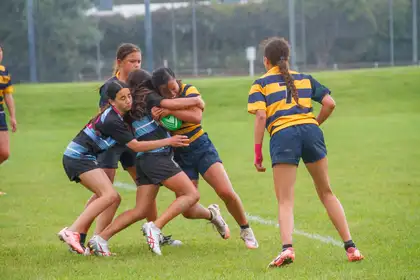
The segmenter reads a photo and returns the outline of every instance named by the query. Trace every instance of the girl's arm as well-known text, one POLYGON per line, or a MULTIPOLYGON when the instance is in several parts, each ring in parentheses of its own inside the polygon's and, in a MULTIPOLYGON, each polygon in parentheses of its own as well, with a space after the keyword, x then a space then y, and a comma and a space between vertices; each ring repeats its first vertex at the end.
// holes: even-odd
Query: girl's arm
POLYGON ((160 119, 169 115, 172 115, 181 120, 185 122, 187 122, 195 124, 200 124, 202 119, 202 110, 197 107, 193 107, 189 109, 179 110, 171 110, 163 108, 155 107, 152 110, 152 115, 155 120, 160 120, 160 119))
POLYGON ((17 128, 17 124, 15 110, 15 106, 14 99, 12 94, 5 94, 4 97, 4 99, 8 109, 10 117, 10 124, 13 132, 16 132, 17 128))
POLYGON ((197 107, 201 109, 204 109, 205 104, 201 97, 192 97, 190 98, 182 98, 168 99, 164 99, 160 101, 160 107, 172 110, 179 110, 186 109, 192 107, 197 107))
POLYGON ((333 98, 328 94, 326 95, 325 95, 321 102, 322 106, 320 111, 316 119, 319 125, 320 125, 326 121, 327 119, 331 114, 335 108, 336 104, 333 98))
POLYGON ((181 135, 176 135, 172 137, 164 139, 149 141, 138 141, 135 139, 131 141, 126 144, 128 148, 129 148, 135 152, 144 152, 156 149, 167 146, 178 147, 185 147, 189 145, 189 140, 187 136, 181 135))
POLYGON ((262 165, 263 160, 262 149, 262 145, 264 137, 265 126, 267 117, 266 116, 266 111, 264 110, 257 110, 255 116, 256 114, 256 117, 254 127, 254 149, 255 157, 254 164, 258 172, 265 172, 266 168, 262 165))

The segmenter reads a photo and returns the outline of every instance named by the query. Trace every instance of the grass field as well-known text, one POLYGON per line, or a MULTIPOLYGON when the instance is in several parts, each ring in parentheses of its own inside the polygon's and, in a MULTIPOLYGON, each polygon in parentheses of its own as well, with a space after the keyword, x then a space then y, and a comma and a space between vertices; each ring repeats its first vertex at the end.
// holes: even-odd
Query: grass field
MULTIPOLYGON (((396 68, 384 70, 321 73, 313 75, 332 90, 337 103, 336 111, 323 127, 329 152, 330 172, 333 189, 344 205, 354 240, 367 259, 360 263, 348 263, 343 249, 316 236, 339 238, 320 203, 304 166, 300 167, 296 186, 295 223, 299 231, 295 236, 296 262, 285 269, 266 270, 266 266, 278 253, 281 248, 278 230, 275 226, 277 206, 273 188, 271 168, 264 174, 255 173, 253 165, 253 117, 246 113, 247 92, 252 81, 247 78, 208 79, 190 81, 200 89, 207 105, 202 124, 217 147, 236 190, 241 197, 248 213, 258 220, 250 222, 260 242, 260 248, 252 251, 246 249, 239 237, 239 229, 227 212, 225 207, 208 185, 201 183, 201 202, 205 205, 215 202, 219 203, 232 232, 231 240, 222 240, 209 224, 202 221, 192 221, 178 217, 163 230, 167 234, 172 234, 184 242, 184 246, 179 248, 164 247, 162 257, 151 254, 140 231, 141 222, 130 227, 110 240, 111 250, 119 255, 111 258, 86 257, 71 255, 55 235, 62 227, 70 224, 81 211, 90 193, 81 186, 68 181, 61 164, 62 154, 68 143, 96 111, 98 99, 97 88, 99 84, 18 85, 15 93, 19 130, 11 139, 12 153, 10 160, 0 167, 0 190, 8 194, 0 198, 0 279, 293 279, 420 279, 420 68, 396 68)), ((135 200, 135 190, 118 189, 123 199, 119 212, 132 208, 135 200)), ((173 200, 173 194, 165 189, 157 195, 160 212, 173 200)), ((119 170, 116 181, 128 184, 132 183, 127 174, 119 170)), ((265 164, 270 166, 267 141, 265 147, 265 164)))

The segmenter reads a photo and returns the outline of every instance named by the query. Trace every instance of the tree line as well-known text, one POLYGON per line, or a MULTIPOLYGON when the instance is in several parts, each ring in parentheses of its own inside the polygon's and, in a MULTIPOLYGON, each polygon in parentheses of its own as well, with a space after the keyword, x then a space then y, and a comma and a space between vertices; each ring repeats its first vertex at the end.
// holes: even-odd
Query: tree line
MULTIPOLYGON (((117 46, 122 42, 132 42, 145 49, 144 16, 125 18, 120 15, 101 17, 86 16, 84 12, 98 0, 47 0, 35 1, 34 19, 35 27, 37 70, 39 81, 50 82, 73 81, 79 79, 81 74, 92 75, 96 70, 98 50, 103 63, 102 70, 103 74, 110 73, 117 46)), ((360 62, 387 62, 390 56, 388 0, 296 0, 296 44, 295 49, 298 65, 310 64, 322 68, 335 63, 342 64, 360 62)), ((288 0, 267 0, 257 3, 234 5, 215 4, 209 5, 197 5, 197 44, 199 69, 223 69, 228 72, 237 69, 247 69, 247 62, 245 58, 245 48, 249 46, 258 46, 261 41, 270 36, 289 36, 288 0)), ((161 9, 152 13, 153 45, 153 54, 154 65, 162 65, 166 59, 170 66, 185 71, 192 68, 192 11, 190 7, 175 9, 176 65, 172 55, 172 19, 171 10, 161 9)), ((29 76, 29 56, 28 52, 26 0, 3 0, 0 11, 0 43, 4 49, 4 63, 9 67, 15 81, 27 81, 29 76)), ((393 0, 395 60, 407 62, 412 60, 412 0, 393 0)))

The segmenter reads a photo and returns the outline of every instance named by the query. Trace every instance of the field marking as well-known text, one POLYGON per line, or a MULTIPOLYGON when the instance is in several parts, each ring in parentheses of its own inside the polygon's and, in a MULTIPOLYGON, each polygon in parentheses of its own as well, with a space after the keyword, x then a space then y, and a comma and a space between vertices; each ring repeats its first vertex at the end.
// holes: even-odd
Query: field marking
MULTIPOLYGON (((324 236, 314 233, 309 233, 295 228, 294 233, 294 234, 306 237, 310 239, 317 240, 324 243, 329 244, 340 247, 344 246, 343 245, 343 243, 329 236, 324 236)), ((259 224, 273 226, 278 228, 280 226, 279 225, 276 221, 270 220, 265 219, 259 216, 250 214, 251 213, 246 213, 246 217, 251 221, 259 223, 259 224)), ((138 188, 133 184, 126 183, 120 182, 114 182, 114 186, 118 188, 135 191, 138 188)))
MULTIPOLYGON (((304 236, 310 239, 312 239, 320 241, 327 244, 331 244, 335 246, 343 247, 343 243, 329 236, 324 236, 314 233, 309 233, 295 228, 294 230, 294 234, 304 236)), ((247 216, 248 220, 256 222, 265 225, 269 225, 274 226, 278 228, 279 224, 276 222, 271 220, 267 220, 259 216, 253 215, 246 213, 246 218, 247 216)))
POLYGON ((120 182, 114 182, 114 186, 118 188, 129 190, 131 190, 135 191, 137 188, 138 187, 133 184, 126 183, 120 182))

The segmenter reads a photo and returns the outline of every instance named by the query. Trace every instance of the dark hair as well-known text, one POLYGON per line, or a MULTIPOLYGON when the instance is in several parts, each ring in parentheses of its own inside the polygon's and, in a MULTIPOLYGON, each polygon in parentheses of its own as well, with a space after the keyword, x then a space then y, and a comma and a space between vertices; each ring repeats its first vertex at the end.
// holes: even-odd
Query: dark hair
POLYGON ((180 89, 182 88, 182 84, 181 80, 177 80, 175 74, 170 68, 166 67, 162 67, 157 69, 152 73, 152 83, 156 90, 160 95, 162 95, 160 91, 160 86, 167 85, 169 81, 174 79, 176 80, 178 84, 180 89))
MULTIPOLYGON (((129 55, 134 52, 141 52, 140 48, 136 45, 129 43, 122 43, 118 48, 116 54, 116 60, 123 60, 129 55)), ((119 69, 118 70, 118 65, 119 64, 115 63, 113 73, 115 76, 119 69)))
POLYGON ((164 67, 163 67, 156 69, 152 74, 152 82, 154 87, 158 89, 159 87, 163 85, 167 85, 168 82, 173 79, 176 79, 175 74, 170 68, 164 67))
POLYGON ((130 117, 137 119, 141 118, 147 114, 146 97, 149 94, 155 91, 152 82, 152 78, 151 74, 147 71, 142 69, 136 69, 129 74, 127 81, 132 95, 133 101, 132 108, 130 112, 130 117))
POLYGON ((289 63, 288 63, 290 52, 289 44, 287 40, 283 38, 276 37, 272 37, 263 42, 264 48, 264 55, 273 66, 278 66, 281 75, 284 79, 288 92, 291 92, 294 100, 298 106, 302 106, 299 103, 299 99, 298 92, 294 83, 294 79, 289 72, 289 63))
POLYGON ((105 93, 108 99, 115 100, 117 94, 121 89, 125 88, 129 88, 129 86, 125 83, 121 81, 117 80, 113 80, 115 81, 110 82, 105 93))
MULTIPOLYGON (((127 84, 123 82, 118 80, 115 80, 109 83, 107 88, 106 93, 105 93, 108 99, 115 100, 116 97, 119 91, 120 91, 124 88, 128 88, 128 86, 127 84)), ((109 102, 107 105, 102 108, 99 114, 98 114, 88 122, 95 128, 95 123, 97 119, 104 111, 110 107, 110 106, 109 102)))

